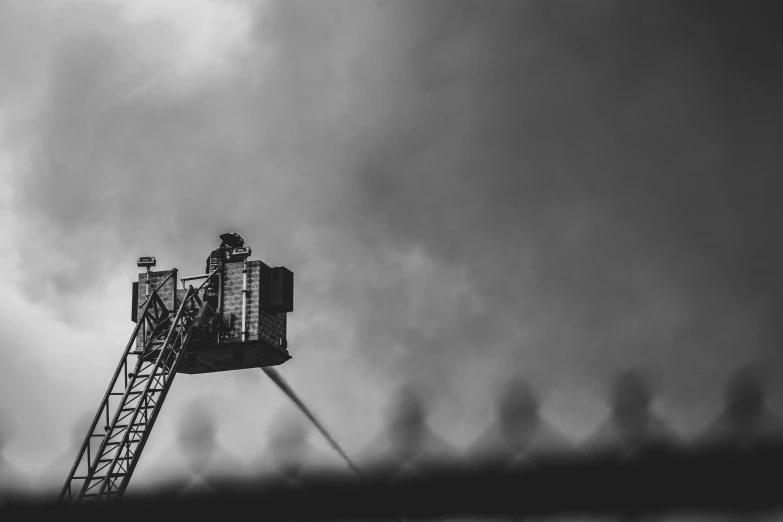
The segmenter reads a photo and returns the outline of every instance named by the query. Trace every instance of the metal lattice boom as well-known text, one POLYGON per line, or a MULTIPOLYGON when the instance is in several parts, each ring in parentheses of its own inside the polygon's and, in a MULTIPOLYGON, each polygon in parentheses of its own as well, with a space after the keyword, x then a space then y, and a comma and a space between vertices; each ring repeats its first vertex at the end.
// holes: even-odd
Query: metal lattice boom
MULTIPOLYGON (((168 310, 155 289, 148 298, 131 337, 60 495, 60 502, 108 500, 122 497, 148 438, 194 331, 199 313, 204 304, 195 289, 191 286, 173 318, 172 311, 168 310), (142 351, 135 351, 139 334, 143 334, 142 351)), ((170 273, 176 279, 176 269, 170 273)))

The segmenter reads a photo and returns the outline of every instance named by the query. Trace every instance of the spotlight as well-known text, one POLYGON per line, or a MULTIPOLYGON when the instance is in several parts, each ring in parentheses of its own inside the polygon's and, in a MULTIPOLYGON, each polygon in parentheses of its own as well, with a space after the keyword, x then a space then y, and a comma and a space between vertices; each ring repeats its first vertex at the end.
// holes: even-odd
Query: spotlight
POLYGON ((249 247, 238 247, 231 250, 228 254, 228 260, 231 261, 244 259, 250 256, 253 253, 249 247))
POLYGON ((139 257, 137 260, 137 266, 140 267, 152 267, 156 266, 156 261, 155 257, 139 257))

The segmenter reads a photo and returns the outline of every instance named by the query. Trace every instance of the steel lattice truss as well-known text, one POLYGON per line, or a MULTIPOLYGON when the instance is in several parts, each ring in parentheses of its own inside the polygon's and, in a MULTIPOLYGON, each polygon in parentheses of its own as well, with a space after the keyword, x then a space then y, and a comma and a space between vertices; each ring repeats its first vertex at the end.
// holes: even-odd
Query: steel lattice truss
MULTIPOLYGON (((120 498, 125 491, 162 406, 195 328, 203 304, 196 290, 191 286, 174 316, 165 306, 156 289, 147 299, 136 326, 81 448, 76 461, 60 494, 60 500, 81 502, 120 498), (142 351, 135 351, 138 335, 142 335, 142 351)), ((176 269, 169 275, 176 278, 176 269)))

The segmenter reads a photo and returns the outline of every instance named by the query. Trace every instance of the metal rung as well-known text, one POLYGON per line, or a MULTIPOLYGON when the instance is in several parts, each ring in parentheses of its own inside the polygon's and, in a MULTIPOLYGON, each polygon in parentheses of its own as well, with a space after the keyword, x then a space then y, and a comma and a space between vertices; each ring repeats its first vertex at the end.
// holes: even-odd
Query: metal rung
MULTIPOLYGON (((163 388, 151 388, 147 391, 150 393, 158 392, 163 391, 163 388)), ((144 390, 140 391, 136 391, 130 392, 131 394, 136 395, 140 395, 145 392, 144 391, 144 390)), ((137 399, 134 396, 133 398, 129 398, 125 403, 126 404, 137 399)))
POLYGON ((103 438, 105 437, 105 434, 101 435, 102 434, 91 434, 90 436, 92 437, 103 438))
MULTIPOLYGON (((111 473, 108 475, 94 477, 90 480, 103 480, 109 477, 123 476, 128 475, 125 473, 111 473)), ((89 487, 93 487, 95 486, 91 486, 89 487)))
MULTIPOLYGON (((129 391, 128 394, 131 395, 136 395, 144 393, 143 391, 129 391)), ((110 395, 120 396, 124 395, 124 392, 111 392, 110 395)), ((149 392, 155 392, 162 391, 162 389, 150 389, 149 392)))
MULTIPOLYGON (((133 411, 137 408, 135 407, 131 407, 127 408, 122 408, 121 411, 133 411)), ((156 407, 154 406, 144 406, 139 409, 152 409, 156 407)))
MULTIPOLYGON (((140 374, 138 375, 132 373, 128 373, 129 377, 133 377, 135 375, 137 379, 138 378, 147 378, 151 376, 151 374, 140 374)), ((165 374, 171 373, 166 370, 162 371, 156 373, 161 374, 167 375, 165 374)))
MULTIPOLYGON (((141 374, 137 375, 132 373, 129 374, 129 377, 136 376, 136 378, 148 378, 152 375, 150 374, 141 374)), ((164 370, 164 371, 157 372, 158 375, 163 374, 167 374, 168 372, 164 370)))
MULTIPOLYGON (((130 391, 129 394, 135 395, 142 394, 145 392, 143 391, 130 391)), ((163 390, 163 389, 158 388, 154 388, 147 391, 151 393, 154 392, 159 392, 163 390)))
POLYGON ((116 491, 106 491, 102 493, 86 493, 83 497, 83 498, 90 497, 107 497, 110 495, 116 495, 120 492, 116 491))
MULTIPOLYGON (((111 458, 107 459, 100 459, 99 462, 111 462, 115 459, 114 458, 111 458)), ((116 460, 130 460, 134 457, 120 457, 116 460)))
MULTIPOLYGON (((113 428, 118 429, 122 429, 127 428, 130 426, 128 425, 118 425, 113 428)), ((142 425, 146 425, 146 422, 137 422, 139 423, 134 423, 133 426, 142 425)), ((109 432, 109 428, 108 426, 105 428, 107 432, 108 430, 109 432)))

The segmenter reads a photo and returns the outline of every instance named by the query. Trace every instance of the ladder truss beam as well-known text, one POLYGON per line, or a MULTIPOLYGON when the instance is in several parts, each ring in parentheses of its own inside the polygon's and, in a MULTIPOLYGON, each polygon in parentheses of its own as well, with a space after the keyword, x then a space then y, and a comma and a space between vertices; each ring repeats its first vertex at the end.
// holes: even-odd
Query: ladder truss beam
POLYGON ((149 296, 120 362, 60 495, 60 502, 100 501, 122 497, 140 457, 194 331, 193 327, 203 304, 196 291, 190 286, 175 315, 168 311, 156 290, 149 296), (142 352, 136 350, 137 343, 143 323, 155 335, 148 339, 142 352), (99 448, 94 447, 96 439, 100 439, 99 448))

